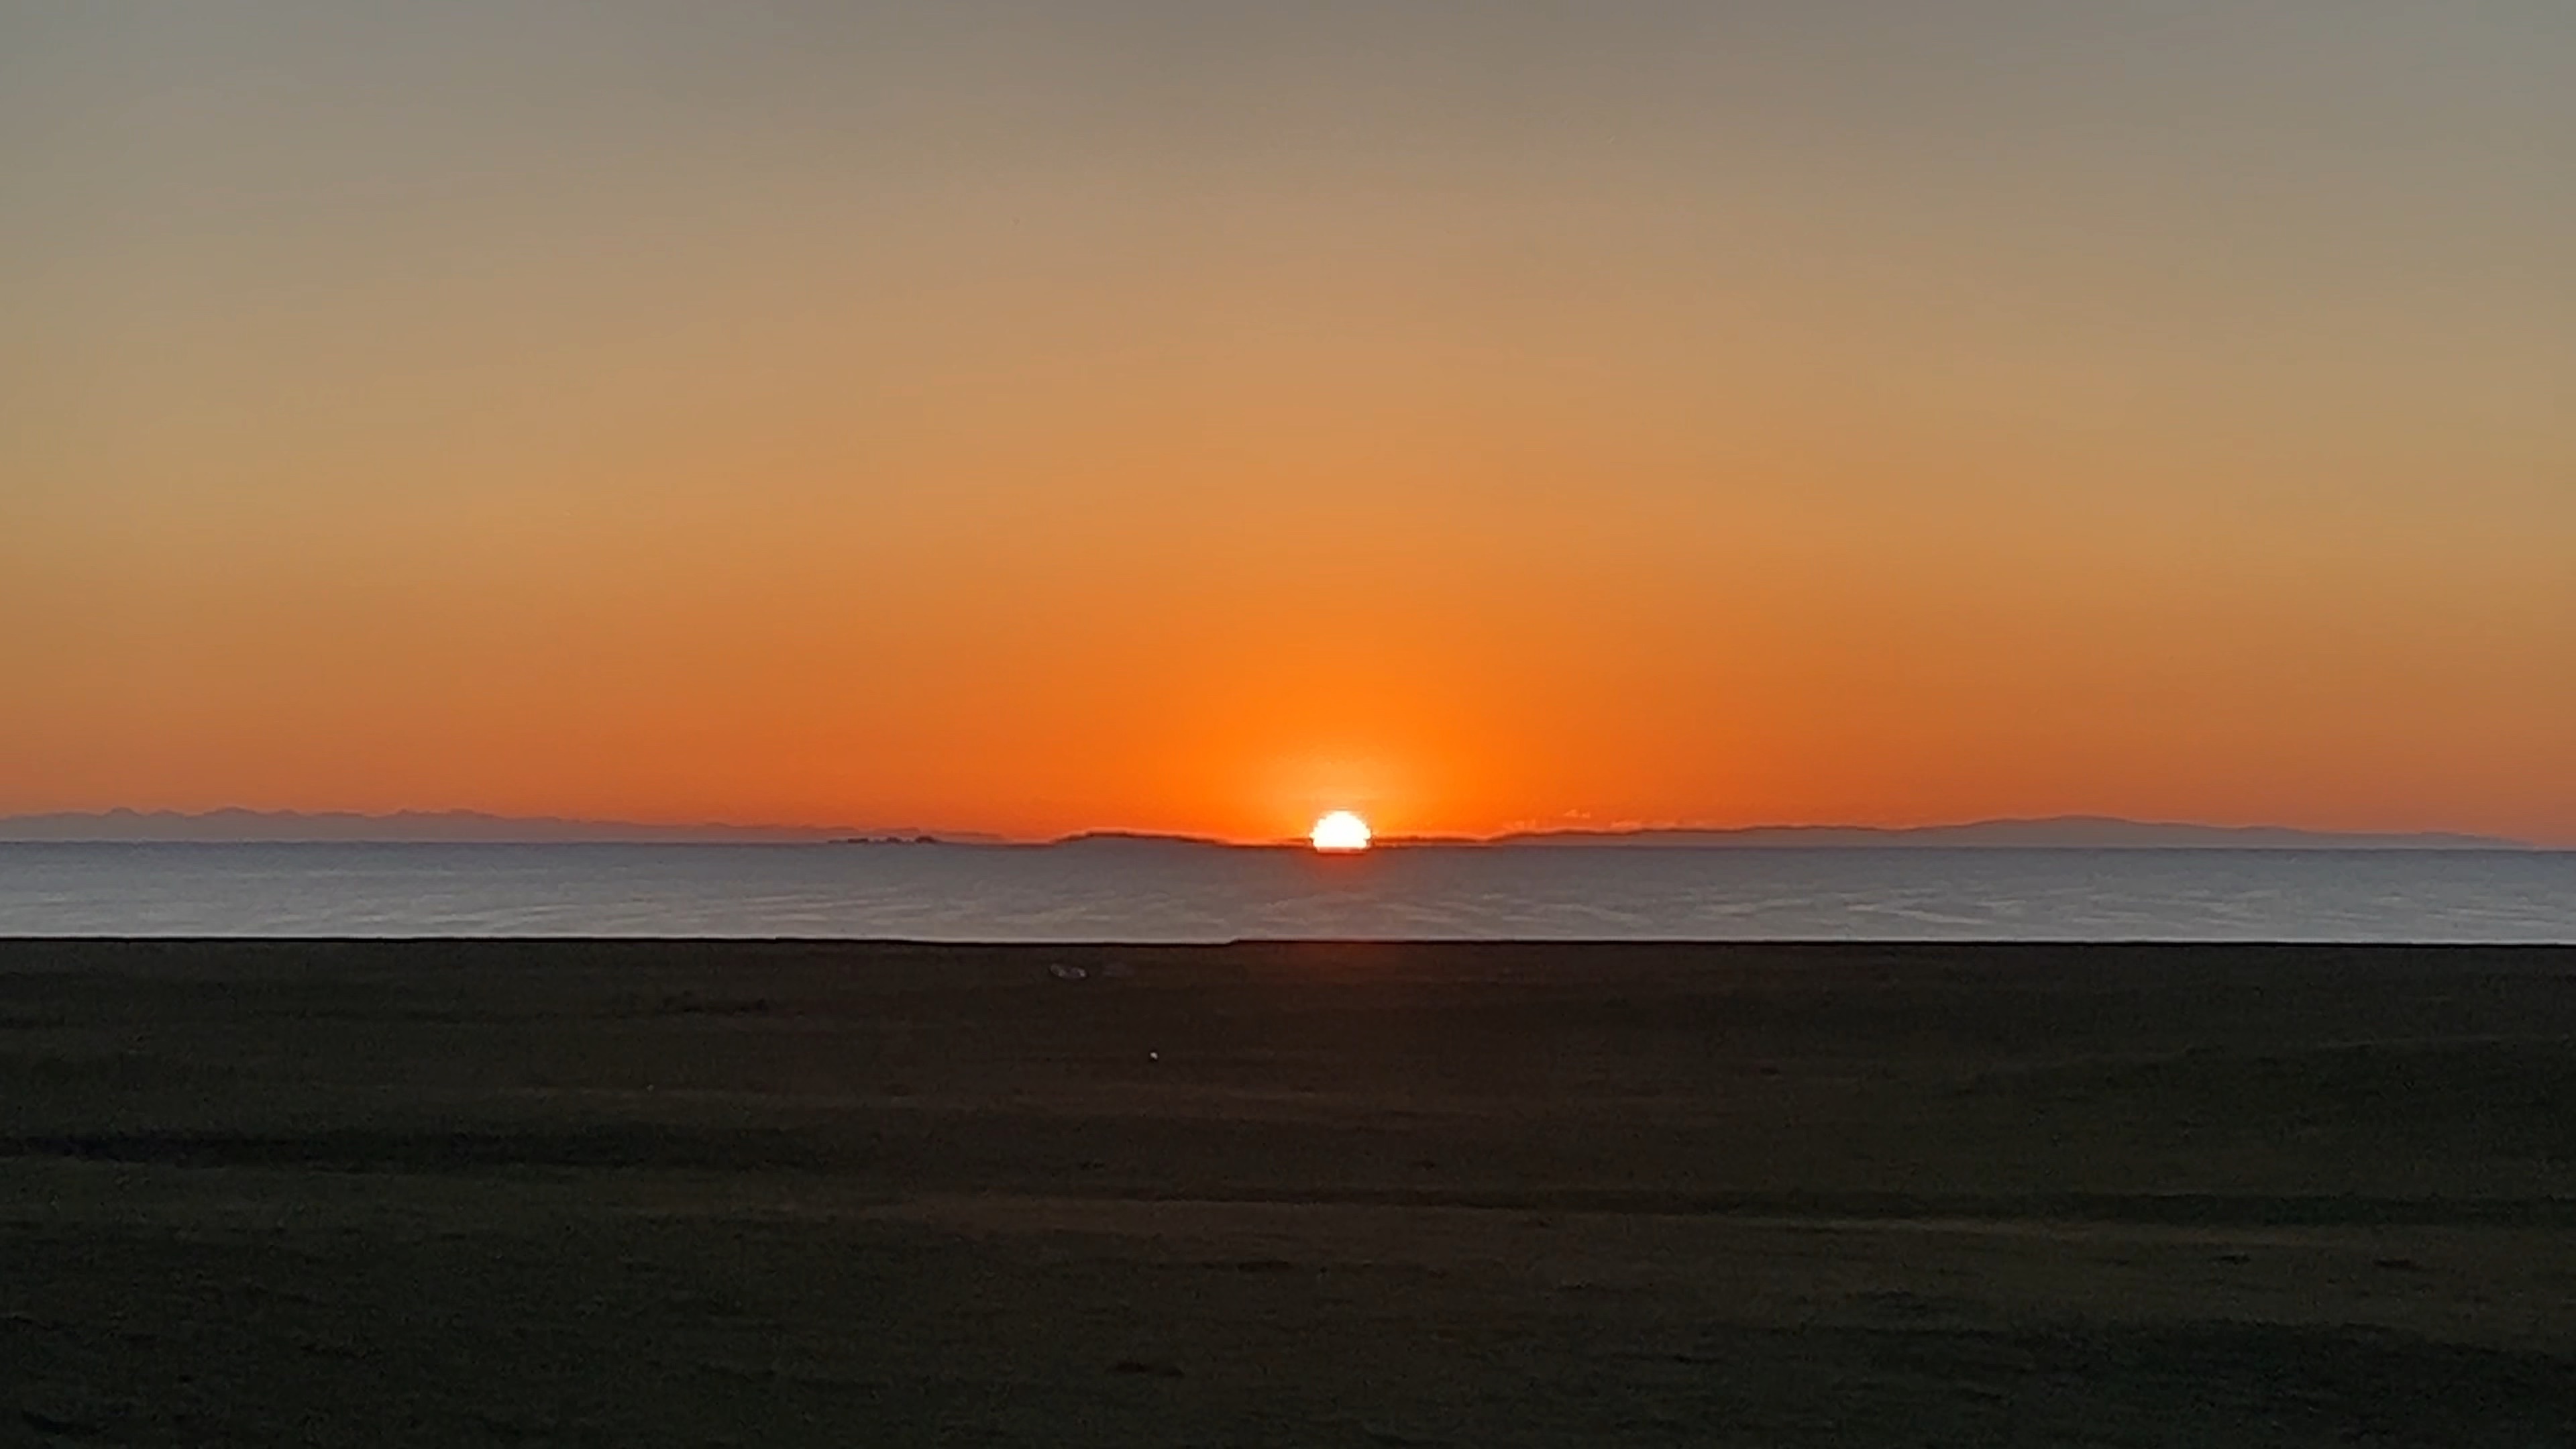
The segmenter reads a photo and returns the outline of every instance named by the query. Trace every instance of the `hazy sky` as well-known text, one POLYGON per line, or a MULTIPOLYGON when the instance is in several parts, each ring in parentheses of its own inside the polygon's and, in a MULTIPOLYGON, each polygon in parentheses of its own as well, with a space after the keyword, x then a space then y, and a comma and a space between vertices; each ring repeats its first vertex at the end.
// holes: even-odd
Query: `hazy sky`
POLYGON ((1097 3, 54 3, 0 3, 0 808, 418 808, 1051 831, 1114 825, 1274 837, 1342 804, 1399 833, 1578 822, 1903 822, 2072 810, 2333 827, 2477 829, 2576 844, 2576 11, 2564 0, 1763 0, 1759 3, 1097 3))

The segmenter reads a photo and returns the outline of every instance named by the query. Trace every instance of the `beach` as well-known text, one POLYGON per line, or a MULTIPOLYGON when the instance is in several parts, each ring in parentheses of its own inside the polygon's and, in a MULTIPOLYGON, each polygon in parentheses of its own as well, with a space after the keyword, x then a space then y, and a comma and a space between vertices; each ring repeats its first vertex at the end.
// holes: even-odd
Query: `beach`
POLYGON ((1547 943, 1047 947, 778 942, 0 941, 0 1444, 2392 1444, 2576 1443, 2576 948, 1547 943))

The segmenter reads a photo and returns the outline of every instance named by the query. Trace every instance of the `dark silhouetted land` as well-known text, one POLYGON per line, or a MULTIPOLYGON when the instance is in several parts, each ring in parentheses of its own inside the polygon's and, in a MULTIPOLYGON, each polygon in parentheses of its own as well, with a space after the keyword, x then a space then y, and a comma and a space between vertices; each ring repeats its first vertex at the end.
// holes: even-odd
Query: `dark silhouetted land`
POLYGON ((1246 1444, 1311 1445, 2552 1444, 2576 1441, 2576 949, 1282 945, 1167 949, 585 943, 159 944, 0 942, 0 1444, 1246 1444))
MULTIPOLYGON (((463 810, 370 815, 344 812, 258 811, 238 808, 199 813, 121 810, 0 816, 0 842, 196 843, 675 844, 1051 844, 1222 847, 1220 840, 1186 835, 1112 830, 1087 832, 1050 842, 1018 841, 978 832, 900 828, 655 823, 502 816, 463 810)), ((1668 828, 1544 830, 1487 837, 1387 838, 1381 846, 1428 845, 1501 847, 2170 849, 2531 850, 2530 842, 2454 832, 2370 833, 2307 830, 2275 826, 2215 826, 2084 815, 1909 827, 1798 825, 1718 829, 1668 828)), ((1306 846, 1301 836, 1270 845, 1306 846)))

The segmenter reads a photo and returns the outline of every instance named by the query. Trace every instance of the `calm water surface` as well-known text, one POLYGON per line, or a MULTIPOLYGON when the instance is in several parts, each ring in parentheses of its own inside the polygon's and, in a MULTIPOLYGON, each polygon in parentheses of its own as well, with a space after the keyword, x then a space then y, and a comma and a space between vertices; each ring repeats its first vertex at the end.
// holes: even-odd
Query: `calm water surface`
POLYGON ((1414 848, 1332 859, 1301 852, 1118 842, 1045 847, 915 846, 0 844, 0 935, 519 936, 899 937, 930 940, 1215 941, 1246 937, 1476 938, 2253 940, 2576 943, 2576 853, 2403 851, 1414 848))

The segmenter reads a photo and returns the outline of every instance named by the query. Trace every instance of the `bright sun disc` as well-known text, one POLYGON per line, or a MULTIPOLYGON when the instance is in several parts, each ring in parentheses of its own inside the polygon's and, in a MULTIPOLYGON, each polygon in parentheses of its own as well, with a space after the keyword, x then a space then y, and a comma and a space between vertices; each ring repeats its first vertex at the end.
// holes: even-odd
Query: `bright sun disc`
POLYGON ((1365 821, 1349 811, 1334 811, 1319 819, 1313 829, 1311 838, 1314 849, 1326 852, 1349 852, 1367 850, 1371 842, 1371 830, 1365 821))

